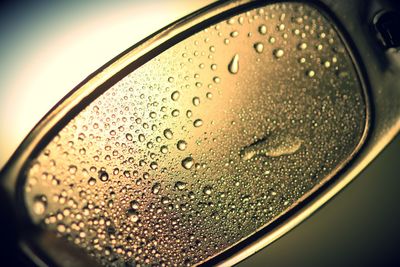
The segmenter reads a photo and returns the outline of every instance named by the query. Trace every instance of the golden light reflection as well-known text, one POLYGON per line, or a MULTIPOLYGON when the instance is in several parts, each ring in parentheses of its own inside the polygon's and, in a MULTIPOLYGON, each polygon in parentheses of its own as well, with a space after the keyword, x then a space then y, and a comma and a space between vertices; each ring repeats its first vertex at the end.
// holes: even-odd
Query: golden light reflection
POLYGON ((196 0, 183 3, 176 0, 148 2, 139 1, 128 2, 124 1, 106 1, 91 3, 71 2, 55 5, 50 9, 43 9, 44 13, 35 13, 30 10, 25 11, 29 15, 33 13, 29 20, 21 16, 20 20, 24 22, 18 25, 1 49, 5 56, 2 60, 2 86, 0 93, 0 168, 2 167, 36 123, 65 95, 91 73, 123 51, 137 42, 170 23, 212 2, 211 0, 196 0))
POLYGON ((106 264, 112 261, 175 265, 196 264, 228 248, 271 222, 293 207, 318 188, 349 160, 364 136, 367 115, 363 92, 357 73, 341 39, 328 21, 312 8, 301 4, 276 4, 239 15, 210 27, 173 46, 118 82, 83 110, 61 130, 31 163, 25 187, 25 200, 32 220, 85 249, 101 263, 106 264))

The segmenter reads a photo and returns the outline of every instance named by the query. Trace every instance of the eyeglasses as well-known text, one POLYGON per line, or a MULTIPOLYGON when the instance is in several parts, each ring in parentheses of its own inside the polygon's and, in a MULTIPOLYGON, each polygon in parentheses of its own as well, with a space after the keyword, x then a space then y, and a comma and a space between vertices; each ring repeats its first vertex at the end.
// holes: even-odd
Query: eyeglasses
MULTIPOLYGON (((25 251, 48 264, 66 265, 66 260, 84 264, 94 261, 98 264, 151 264, 162 265, 233 264, 272 242, 304 219, 352 180, 398 132, 398 96, 397 77, 385 75, 385 70, 371 72, 371 68, 383 54, 377 50, 370 59, 363 57, 380 43, 361 43, 366 37, 360 32, 351 32, 350 21, 336 19, 337 12, 350 12, 344 3, 336 6, 320 3, 264 3, 243 1, 214 4, 169 26, 124 53, 85 81, 49 113, 29 135, 3 171, 3 188, 15 210, 14 217, 24 231, 21 237, 25 251)), ((396 47, 396 39, 385 19, 380 14, 374 24, 383 46, 396 47)), ((385 59, 391 60, 398 56, 396 48, 388 49, 385 59)))

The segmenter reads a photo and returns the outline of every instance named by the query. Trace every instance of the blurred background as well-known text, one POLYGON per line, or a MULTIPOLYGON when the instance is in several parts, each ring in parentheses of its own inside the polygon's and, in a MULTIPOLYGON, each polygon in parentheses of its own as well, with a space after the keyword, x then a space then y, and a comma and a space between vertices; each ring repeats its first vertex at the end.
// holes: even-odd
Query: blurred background
MULTIPOLYGON (((42 1, 26 1, 2 2, 0 10, 0 169, 8 159, 36 123, 66 94, 87 76, 124 50, 166 25, 212 2, 211 0, 193 0, 189 1, 169 0, 147 1, 42 1)), ((399 203, 400 189, 399 153, 400 149, 399 135, 376 160, 354 181, 332 200, 307 220, 273 244, 238 265, 242 266, 400 266, 400 207, 399 203)))

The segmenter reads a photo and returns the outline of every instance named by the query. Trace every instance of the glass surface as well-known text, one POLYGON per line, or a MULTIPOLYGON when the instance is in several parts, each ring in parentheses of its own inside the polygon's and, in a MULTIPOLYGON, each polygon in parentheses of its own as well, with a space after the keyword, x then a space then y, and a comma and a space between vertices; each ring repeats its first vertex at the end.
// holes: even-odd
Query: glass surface
POLYGON ((26 206, 33 222, 82 248, 104 265, 128 263, 166 265, 190 265, 198 263, 228 248, 266 225, 300 202, 348 160, 361 140, 366 120, 366 110, 362 88, 351 58, 338 34, 330 22, 314 8, 305 4, 288 3, 268 5, 230 18, 193 35, 168 49, 122 79, 86 107, 62 129, 31 163, 26 173, 27 179, 24 186, 26 206))

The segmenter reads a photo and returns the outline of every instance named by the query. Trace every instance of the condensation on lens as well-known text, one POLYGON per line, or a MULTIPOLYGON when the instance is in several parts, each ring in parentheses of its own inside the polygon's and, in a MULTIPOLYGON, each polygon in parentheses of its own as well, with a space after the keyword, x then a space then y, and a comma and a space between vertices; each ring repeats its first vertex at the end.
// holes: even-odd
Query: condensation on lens
POLYGON ((352 154, 363 136, 366 114, 362 89, 351 59, 342 41, 330 22, 312 7, 303 4, 288 3, 268 5, 233 17, 200 31, 170 48, 125 77, 87 106, 61 130, 31 163, 24 188, 26 205, 33 222, 83 249, 103 265, 122 264, 179 266, 196 264, 224 250, 274 220, 314 189, 352 154))

